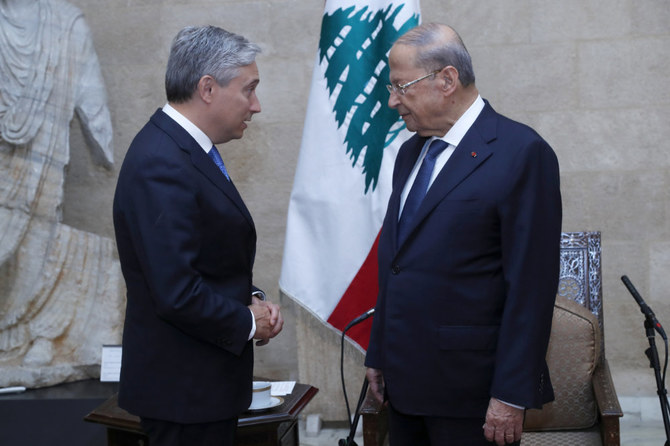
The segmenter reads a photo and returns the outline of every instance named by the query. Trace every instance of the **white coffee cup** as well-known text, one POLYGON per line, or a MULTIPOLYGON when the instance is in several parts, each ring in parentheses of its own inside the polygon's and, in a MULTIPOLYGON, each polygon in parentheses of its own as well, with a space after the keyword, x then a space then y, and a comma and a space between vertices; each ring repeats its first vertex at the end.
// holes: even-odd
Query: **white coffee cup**
POLYGON ((256 409, 261 409, 270 406, 271 402, 271 383, 266 381, 254 381, 252 391, 252 401, 249 409, 253 410, 256 409))

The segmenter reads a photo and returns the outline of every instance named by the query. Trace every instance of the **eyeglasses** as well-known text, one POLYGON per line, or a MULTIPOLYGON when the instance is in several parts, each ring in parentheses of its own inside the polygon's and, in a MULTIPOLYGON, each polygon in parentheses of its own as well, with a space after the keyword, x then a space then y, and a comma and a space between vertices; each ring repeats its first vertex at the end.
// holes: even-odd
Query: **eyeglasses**
POLYGON ((395 85, 390 84, 386 85, 387 89, 390 93, 395 93, 404 96, 407 89, 410 86, 417 83, 422 80, 439 73, 443 69, 438 69, 414 80, 406 83, 402 85, 395 85))

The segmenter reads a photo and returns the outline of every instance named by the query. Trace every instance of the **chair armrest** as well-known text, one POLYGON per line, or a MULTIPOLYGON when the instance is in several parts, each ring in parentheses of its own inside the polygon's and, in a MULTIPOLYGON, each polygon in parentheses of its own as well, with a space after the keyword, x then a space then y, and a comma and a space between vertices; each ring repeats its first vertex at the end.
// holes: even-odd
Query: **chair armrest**
POLYGON ((359 412, 362 416, 363 420, 363 446, 382 446, 388 431, 388 415, 385 405, 376 400, 368 387, 364 401, 359 412))
POLYGON ((603 446, 620 446, 619 425, 619 418, 623 416, 616 392, 614 386, 607 360, 604 357, 593 373, 593 386, 600 419, 603 446))

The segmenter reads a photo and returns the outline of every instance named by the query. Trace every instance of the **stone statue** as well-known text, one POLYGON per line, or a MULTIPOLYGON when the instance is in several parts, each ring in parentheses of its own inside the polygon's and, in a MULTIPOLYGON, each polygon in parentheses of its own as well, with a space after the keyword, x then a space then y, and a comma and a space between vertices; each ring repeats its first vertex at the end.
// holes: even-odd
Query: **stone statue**
POLYGON ((102 344, 120 342, 124 301, 120 269, 113 240, 61 224, 61 210, 65 170, 69 160, 69 137, 70 123, 76 110, 96 162, 109 167, 113 164, 112 131, 104 85, 89 29, 81 12, 75 7, 61 0, 0 0, 0 377, 0 387, 20 385, 28 387, 39 387, 98 376, 102 344))

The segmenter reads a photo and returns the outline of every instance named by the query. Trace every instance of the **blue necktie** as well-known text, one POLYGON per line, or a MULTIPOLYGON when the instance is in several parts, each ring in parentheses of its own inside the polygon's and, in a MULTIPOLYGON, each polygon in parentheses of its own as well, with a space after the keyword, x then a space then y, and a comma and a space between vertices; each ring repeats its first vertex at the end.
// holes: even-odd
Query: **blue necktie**
POLYGON ((411 223, 422 201, 426 194, 437 156, 449 145, 442 140, 436 139, 431 143, 422 163, 405 202, 398 226, 398 241, 404 240, 411 223))
POLYGON ((221 157, 216 147, 212 146, 211 150, 207 153, 224 175, 229 182, 230 178, 228 174, 227 170, 221 157))

